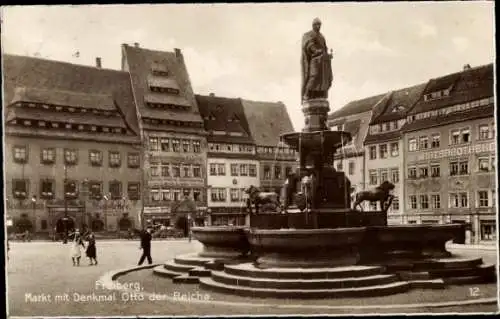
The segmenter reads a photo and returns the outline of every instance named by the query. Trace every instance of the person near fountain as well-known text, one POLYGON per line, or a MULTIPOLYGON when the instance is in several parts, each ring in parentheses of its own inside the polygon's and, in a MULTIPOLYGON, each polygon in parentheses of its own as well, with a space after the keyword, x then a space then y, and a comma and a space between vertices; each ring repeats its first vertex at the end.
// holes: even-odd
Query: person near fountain
POLYGON ((304 34, 302 38, 302 57, 301 61, 302 73, 302 101, 317 98, 327 98, 327 93, 332 84, 333 77, 331 63, 332 55, 328 53, 328 50, 325 39, 320 32, 321 22, 318 18, 313 20, 312 26, 312 30, 304 34))
POLYGON ((76 229, 70 236, 73 238, 72 243, 70 249, 70 254, 72 259, 73 265, 74 266, 80 266, 81 252, 82 247, 85 248, 82 238, 78 229, 76 229))
POLYGON ((87 237, 88 244, 87 247, 86 251, 86 255, 89 259, 89 265, 97 265, 98 263, 96 257, 96 241, 93 232, 90 232, 87 237))
POLYGON ((152 234, 152 229, 153 228, 150 227, 146 228, 146 230, 141 233, 141 244, 140 249, 142 249, 143 253, 138 263, 139 267, 144 262, 147 257, 147 259, 149 264, 152 264, 151 249, 151 243, 152 237, 151 232, 152 234))

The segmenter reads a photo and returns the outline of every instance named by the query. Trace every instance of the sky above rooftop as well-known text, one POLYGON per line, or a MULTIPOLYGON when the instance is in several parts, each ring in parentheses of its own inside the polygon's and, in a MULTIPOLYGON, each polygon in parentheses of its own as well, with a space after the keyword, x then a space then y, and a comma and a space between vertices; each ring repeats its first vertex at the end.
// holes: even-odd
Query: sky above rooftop
POLYGON ((426 3, 403 2, 399 3, 260 4, 214 4, 62 6, 2 7, 2 49, 4 53, 26 55, 87 65, 95 65, 95 57, 101 57, 103 68, 121 69, 121 44, 138 42, 142 48, 170 51, 179 47, 184 55, 194 91, 199 94, 215 93, 220 96, 269 101, 282 101, 286 105, 296 131, 303 127, 303 115, 300 109, 300 44, 302 34, 310 30, 312 20, 318 16, 323 22, 322 31, 334 55, 332 63, 334 80, 329 99, 332 110, 336 110, 350 101, 425 82, 430 78, 460 71, 465 63, 476 66, 493 62, 495 57, 494 38, 494 2, 460 2, 426 3))

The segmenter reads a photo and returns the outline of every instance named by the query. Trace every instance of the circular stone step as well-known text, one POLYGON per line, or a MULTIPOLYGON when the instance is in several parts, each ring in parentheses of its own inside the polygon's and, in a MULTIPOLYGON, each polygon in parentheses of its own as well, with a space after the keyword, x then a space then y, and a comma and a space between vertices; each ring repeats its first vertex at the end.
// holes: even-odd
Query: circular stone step
POLYGON ((207 258, 198 256, 198 254, 194 253, 196 254, 189 254, 178 256, 174 258, 175 263, 184 265, 197 266, 204 266, 206 263, 214 261, 214 258, 207 258))
POLYGON ((362 277, 380 274, 384 272, 384 267, 378 266, 349 266, 341 267, 319 268, 267 268, 263 269, 255 267, 253 263, 244 263, 236 265, 225 265, 224 269, 225 273, 236 276, 255 278, 266 278, 289 279, 329 279, 353 277, 362 277))
POLYGON ((171 261, 167 262, 163 265, 165 269, 175 272, 186 273, 195 268, 197 267, 193 265, 191 265, 179 264, 174 261, 171 261))
POLYGON ((384 296, 398 293, 407 292, 410 288, 409 282, 397 282, 381 285, 365 287, 334 289, 317 289, 313 290, 291 289, 279 289, 259 288, 229 285, 217 282, 210 278, 200 278, 200 287, 217 292, 249 297, 266 298, 308 298, 321 299, 326 297, 333 298, 362 297, 384 296))
POLYGON ((172 271, 165 269, 163 265, 161 265, 154 268, 153 269, 153 274, 159 276, 163 277, 172 278, 183 275, 180 273, 172 271))
POLYGON ((228 285, 259 288, 280 289, 299 289, 303 290, 320 289, 335 289, 372 286, 377 285, 382 285, 392 283, 398 280, 397 275, 391 274, 381 274, 363 277, 351 277, 331 279, 307 279, 309 280, 297 279, 257 278, 236 276, 222 272, 212 272, 212 279, 216 282, 228 285))
POLYGON ((423 261, 419 261, 414 263, 414 269, 423 269, 427 270, 440 269, 447 269, 468 268, 472 268, 482 264, 482 258, 458 258, 447 258, 431 259, 423 261))
POLYGON ((474 276, 487 276, 495 274, 496 270, 495 265, 491 264, 484 264, 476 267, 468 268, 456 268, 434 269, 428 271, 431 277, 453 277, 474 276))

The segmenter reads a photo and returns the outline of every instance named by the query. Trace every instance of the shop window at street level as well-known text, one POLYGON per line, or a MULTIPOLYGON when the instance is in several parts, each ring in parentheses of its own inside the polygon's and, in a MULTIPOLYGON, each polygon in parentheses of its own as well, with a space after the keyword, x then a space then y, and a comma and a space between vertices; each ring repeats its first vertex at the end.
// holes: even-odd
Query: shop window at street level
POLYGON ((481 240, 488 241, 495 241, 496 239, 496 226, 493 220, 490 222, 482 222, 481 225, 481 240))
POLYGON ((41 163, 46 165, 50 165, 55 163, 56 152, 54 148, 46 148, 41 150, 41 163))
POLYGON ((101 166, 102 164, 102 152, 100 151, 94 150, 90 150, 89 152, 89 156, 90 162, 92 166, 101 166))
POLYGON ((12 185, 12 190, 14 198, 22 200, 22 199, 26 199, 28 194, 28 180, 20 179, 14 179, 12 185))
POLYGON ((14 146, 13 151, 13 158, 14 162, 19 163, 27 163, 28 159, 28 150, 27 146, 14 146))

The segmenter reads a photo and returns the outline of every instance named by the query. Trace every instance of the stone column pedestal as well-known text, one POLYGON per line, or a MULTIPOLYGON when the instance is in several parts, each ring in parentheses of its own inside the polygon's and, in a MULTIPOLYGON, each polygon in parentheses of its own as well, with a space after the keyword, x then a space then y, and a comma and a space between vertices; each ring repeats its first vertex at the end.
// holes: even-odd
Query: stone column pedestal
POLYGON ((328 112, 330 111, 329 104, 328 100, 323 98, 319 98, 317 99, 312 99, 304 101, 302 106, 302 110, 304 114, 305 118, 305 126, 302 132, 310 132, 328 130, 327 123, 328 112))

